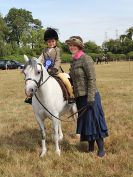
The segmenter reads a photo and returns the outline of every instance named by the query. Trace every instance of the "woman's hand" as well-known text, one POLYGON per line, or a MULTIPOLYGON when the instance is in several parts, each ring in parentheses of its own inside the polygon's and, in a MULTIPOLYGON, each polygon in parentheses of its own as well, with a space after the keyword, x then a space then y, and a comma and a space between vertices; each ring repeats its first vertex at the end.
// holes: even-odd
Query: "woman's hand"
POLYGON ((89 101, 86 106, 87 108, 88 109, 92 108, 94 105, 94 101, 89 101))

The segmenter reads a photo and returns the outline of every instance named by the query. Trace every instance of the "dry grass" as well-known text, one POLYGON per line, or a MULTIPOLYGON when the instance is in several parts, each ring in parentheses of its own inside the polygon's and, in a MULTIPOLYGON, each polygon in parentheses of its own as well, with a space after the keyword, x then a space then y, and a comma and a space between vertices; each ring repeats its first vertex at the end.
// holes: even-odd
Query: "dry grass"
MULTIPOLYGON (((75 126, 74 122, 68 123, 63 122, 62 127, 64 134, 64 139, 61 145, 62 153, 60 158, 54 153, 54 144, 51 137, 52 132, 51 129, 51 124, 49 120, 46 121, 47 133, 47 142, 48 152, 46 156, 42 159, 39 158, 39 153, 41 141, 37 123, 35 121, 31 106, 24 103, 23 101, 25 97, 24 90, 24 83, 23 76, 18 70, 14 71, 0 71, 0 177, 133 177, 133 110, 133 63, 123 62, 118 63, 111 63, 107 65, 104 64, 100 65, 96 65, 97 80, 97 84, 102 97, 103 104, 110 135, 105 141, 107 155, 102 159, 97 158, 96 153, 92 154, 85 152, 87 148, 87 144, 82 142, 81 146, 77 140, 71 135, 75 133, 75 126)), ((66 65, 62 68, 69 69, 66 65)))

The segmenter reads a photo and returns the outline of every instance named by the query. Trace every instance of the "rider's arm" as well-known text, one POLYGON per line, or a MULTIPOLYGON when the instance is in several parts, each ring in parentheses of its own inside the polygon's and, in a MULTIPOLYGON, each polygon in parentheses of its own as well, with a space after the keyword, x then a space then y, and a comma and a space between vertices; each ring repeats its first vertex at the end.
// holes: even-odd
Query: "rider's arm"
POLYGON ((39 56, 38 60, 43 64, 44 62, 44 57, 43 53, 39 56))
POLYGON ((55 61, 54 68, 59 69, 60 65, 61 65, 61 52, 59 48, 57 46, 56 48, 56 54, 55 61))

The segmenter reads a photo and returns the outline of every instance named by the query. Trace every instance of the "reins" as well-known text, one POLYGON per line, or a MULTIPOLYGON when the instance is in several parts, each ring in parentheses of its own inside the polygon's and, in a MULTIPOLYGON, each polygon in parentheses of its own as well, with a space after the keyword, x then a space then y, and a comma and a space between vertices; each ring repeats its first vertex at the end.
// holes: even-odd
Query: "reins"
POLYGON ((49 75, 45 81, 40 84, 38 88, 39 88, 52 76, 49 75))
MULTIPOLYGON (((54 115, 41 103, 36 94, 35 95, 35 96, 38 101, 42 106, 50 115, 59 120, 65 122, 72 122, 70 121, 64 120, 59 118, 54 115)), ((85 106, 81 108, 81 109, 67 117, 66 119, 68 119, 78 113, 82 111, 84 111, 80 114, 81 115, 77 117, 80 118, 82 115, 87 109, 87 107, 85 106)))

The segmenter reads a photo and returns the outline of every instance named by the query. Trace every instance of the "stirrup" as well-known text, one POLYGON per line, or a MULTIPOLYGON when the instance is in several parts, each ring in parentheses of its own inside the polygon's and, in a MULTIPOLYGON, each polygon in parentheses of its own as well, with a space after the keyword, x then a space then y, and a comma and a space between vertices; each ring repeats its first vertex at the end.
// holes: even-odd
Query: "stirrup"
POLYGON ((69 98, 68 100, 68 104, 70 104, 75 103, 75 99, 73 98, 69 98))

